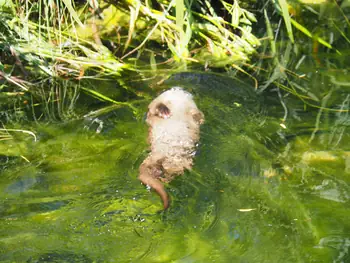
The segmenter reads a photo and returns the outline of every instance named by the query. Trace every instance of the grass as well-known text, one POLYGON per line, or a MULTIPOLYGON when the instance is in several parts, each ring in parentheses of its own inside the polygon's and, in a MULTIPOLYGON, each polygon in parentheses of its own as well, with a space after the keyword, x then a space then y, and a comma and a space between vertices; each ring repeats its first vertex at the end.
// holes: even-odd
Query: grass
MULTIPOLYGON (((58 104, 64 104, 57 94, 67 94, 68 81, 84 86, 83 92, 99 100, 117 104, 121 103, 83 84, 86 79, 115 79, 121 88, 133 91, 122 81, 122 76, 131 72, 137 76, 146 64, 137 58, 150 57, 149 63, 154 72, 161 64, 172 70, 186 70, 189 65, 198 64, 208 67, 221 67, 229 65, 237 65, 248 60, 260 43, 258 39, 251 33, 255 18, 253 14, 239 7, 237 3, 232 5, 224 1, 220 3, 233 17, 231 22, 223 19, 207 1, 161 1, 152 7, 151 2, 134 0, 89 2, 81 4, 69 0, 54 2, 45 0, 37 2, 24 1, 22 5, 18 2, 6 1, 0 5, 1 16, 0 21, 0 49, 2 53, 0 68, 0 78, 5 80, 1 89, 2 95, 21 92, 32 94, 36 101, 32 102, 32 108, 36 102, 42 104, 47 116, 50 116, 48 104, 57 101, 57 108, 63 108, 58 104), (56 92, 50 91, 49 86, 45 92, 38 87, 37 83, 47 82, 48 78, 54 80, 56 92), (241 34, 234 33, 234 29, 241 34)), ((71 103, 76 100, 72 96, 71 103)))
MULTIPOLYGON (((322 11, 322 5, 298 4, 283 0, 251 4, 251 9, 256 8, 254 13, 240 6, 250 6, 236 1, 219 1, 214 4, 205 0, 143 1, 139 0, 75 2, 70 0, 52 2, 45 0, 37 2, 22 2, 8 1, 0 2, 0 48, 2 52, 0 65, 1 95, 8 97, 18 95, 20 101, 29 100, 34 112, 39 106, 47 118, 62 119, 86 116, 90 113, 82 113, 78 116, 71 114, 80 92, 108 104, 102 106, 109 108, 110 104, 129 107, 137 116, 138 114, 133 101, 125 102, 112 97, 95 87, 89 84, 90 80, 113 80, 118 83, 118 89, 125 89, 139 99, 146 98, 147 94, 136 90, 123 80, 125 76, 132 75, 134 80, 152 78, 159 74, 166 79, 169 74, 194 68, 209 70, 227 71, 231 74, 247 74, 253 81, 256 88, 262 92, 267 88, 274 86, 301 99, 306 105, 324 108, 315 92, 305 87, 305 77, 291 66, 300 52, 296 51, 296 42, 304 35, 314 42, 315 47, 324 46, 331 52, 340 52, 316 30, 312 32, 304 26, 300 11, 303 8, 320 17, 324 16, 324 23, 328 24, 327 17, 322 11), (260 40, 254 33, 258 19, 265 22, 264 26, 258 25, 265 31, 260 40)), ((333 3, 330 16, 335 32, 349 44, 346 32, 349 22, 341 6, 333 3)), ((37 119, 42 118, 42 113, 37 119)))

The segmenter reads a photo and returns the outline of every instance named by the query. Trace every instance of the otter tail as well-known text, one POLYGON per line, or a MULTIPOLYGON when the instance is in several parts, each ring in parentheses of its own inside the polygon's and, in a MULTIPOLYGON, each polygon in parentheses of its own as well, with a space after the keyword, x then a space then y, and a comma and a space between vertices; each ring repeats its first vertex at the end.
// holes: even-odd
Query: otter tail
POLYGON ((168 195, 165 190, 164 186, 160 181, 153 177, 148 174, 140 173, 139 177, 138 177, 140 181, 144 184, 149 186, 154 189, 161 198, 163 202, 164 208, 165 211, 169 206, 169 199, 168 195))

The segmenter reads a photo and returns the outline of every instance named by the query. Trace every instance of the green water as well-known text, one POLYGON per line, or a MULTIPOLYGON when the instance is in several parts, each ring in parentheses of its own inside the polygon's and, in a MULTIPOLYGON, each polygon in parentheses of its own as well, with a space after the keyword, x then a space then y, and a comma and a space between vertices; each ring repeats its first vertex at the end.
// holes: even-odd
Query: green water
MULTIPOLYGON (((349 120, 348 113, 326 113, 322 116, 319 131, 313 135, 317 111, 304 108, 300 99, 287 97, 288 103, 294 107, 290 111, 286 129, 280 126, 284 111, 275 94, 257 96, 251 86, 240 81, 209 74, 184 73, 175 75, 165 82, 164 89, 174 85, 183 86, 194 94, 198 106, 206 115, 206 122, 202 127, 200 144, 193 169, 166 186, 171 198, 171 208, 162 213, 162 204, 158 195, 147 190, 137 179, 139 165, 147 155, 147 127, 142 117, 134 115, 129 106, 122 107, 99 117, 100 123, 87 119, 64 122, 25 122, 38 138, 24 133, 13 133, 14 139, 1 142, 0 177, 0 262, 179 262, 183 263, 202 262, 350 262, 350 159, 349 120)), ((136 105, 141 115, 145 113, 152 96, 136 105)), ((315 78, 314 86, 320 85, 327 76, 319 79, 315 78)), ((349 109, 349 100, 343 95, 344 107, 349 109)))

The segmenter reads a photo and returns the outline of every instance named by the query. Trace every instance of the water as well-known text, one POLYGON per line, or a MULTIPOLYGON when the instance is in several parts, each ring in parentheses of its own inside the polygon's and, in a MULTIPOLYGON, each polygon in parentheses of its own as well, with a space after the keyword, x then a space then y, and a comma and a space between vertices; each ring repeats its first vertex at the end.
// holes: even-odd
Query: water
MULTIPOLYGON (((38 140, 27 134, 15 133, 15 139, 1 142, 0 179, 0 262, 177 262, 181 263, 204 262, 350 262, 350 256, 350 190, 349 182, 350 164, 348 122, 348 113, 325 113, 318 131, 314 132, 317 111, 303 109, 299 99, 286 98, 294 107, 286 129, 280 126, 284 110, 274 95, 257 96, 252 87, 240 81, 211 74, 182 73, 175 75, 165 82, 164 89, 174 85, 183 86, 195 96, 196 103, 206 116, 206 122, 202 127, 200 144, 193 169, 166 186, 172 200, 170 209, 164 212, 158 195, 147 190, 137 179, 139 165, 147 155, 147 125, 141 117, 136 118, 127 106, 119 108, 94 120, 90 119, 62 123, 42 124, 29 123, 38 140)), ((137 106, 141 113, 145 113, 152 96, 137 106)))

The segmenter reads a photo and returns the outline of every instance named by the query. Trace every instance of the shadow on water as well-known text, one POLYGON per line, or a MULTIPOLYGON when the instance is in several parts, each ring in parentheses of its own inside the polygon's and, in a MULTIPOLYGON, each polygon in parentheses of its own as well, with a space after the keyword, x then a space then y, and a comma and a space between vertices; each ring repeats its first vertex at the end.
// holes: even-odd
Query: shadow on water
MULTIPOLYGON (((279 120, 271 115, 267 106, 251 87, 243 82, 232 78, 202 73, 182 73, 173 75, 163 86, 183 86, 194 94, 197 104, 206 116, 194 168, 166 186, 172 200, 171 208, 165 212, 160 211, 162 206, 158 195, 145 189, 137 179, 138 167, 147 154, 147 127, 143 121, 135 119, 128 108, 120 108, 100 118, 104 122, 101 133, 96 134, 96 124, 77 121, 62 125, 38 125, 34 127, 38 134, 38 142, 27 140, 23 144, 15 146, 8 143, 6 147, 18 147, 19 151, 29 162, 20 157, 1 158, 0 200, 0 262, 9 262, 331 262, 344 262, 349 259, 349 183, 350 157, 348 152, 320 150, 325 134, 316 137, 311 149, 307 143, 309 134, 290 138, 279 124, 279 120)), ((139 106, 145 111, 149 100, 139 106)))

